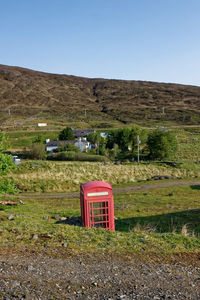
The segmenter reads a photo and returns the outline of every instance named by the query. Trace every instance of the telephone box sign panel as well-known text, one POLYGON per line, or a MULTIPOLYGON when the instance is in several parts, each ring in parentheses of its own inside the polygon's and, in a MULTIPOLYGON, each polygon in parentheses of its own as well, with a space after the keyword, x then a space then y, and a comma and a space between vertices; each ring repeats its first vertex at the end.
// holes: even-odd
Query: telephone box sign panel
POLYGON ((99 181, 91 181, 81 185, 80 199, 82 224, 85 227, 99 227, 114 231, 115 230, 114 217, 114 204, 111 185, 105 182, 99 181))
POLYGON ((89 197, 98 196, 102 196, 109 195, 109 193, 107 192, 94 192, 92 193, 87 193, 88 198, 89 197))

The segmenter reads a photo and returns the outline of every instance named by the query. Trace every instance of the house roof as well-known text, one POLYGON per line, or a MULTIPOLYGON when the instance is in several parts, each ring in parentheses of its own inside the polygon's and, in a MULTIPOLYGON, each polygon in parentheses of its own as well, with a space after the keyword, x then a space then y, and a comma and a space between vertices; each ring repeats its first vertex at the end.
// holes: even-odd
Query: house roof
POLYGON ((93 129, 89 129, 83 130, 85 129, 79 130, 80 129, 77 129, 73 130, 73 135, 76 137, 84 137, 89 134, 94 132, 94 130, 93 129))
POLYGON ((75 142, 75 140, 61 140, 57 141, 51 141, 46 144, 47 147, 53 146, 57 146, 57 147, 61 145, 68 144, 74 144, 75 142))

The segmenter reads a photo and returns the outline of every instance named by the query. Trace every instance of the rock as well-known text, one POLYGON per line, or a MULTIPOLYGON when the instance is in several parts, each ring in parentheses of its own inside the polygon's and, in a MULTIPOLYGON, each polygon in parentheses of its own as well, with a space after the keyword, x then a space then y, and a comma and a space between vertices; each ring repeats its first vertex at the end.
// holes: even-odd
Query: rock
POLYGON ((166 175, 155 175, 157 176, 152 176, 151 180, 152 179, 153 180, 158 180, 173 179, 177 179, 177 177, 166 175))
POLYGON ((12 214, 8 214, 7 217, 8 220, 14 220, 14 215, 12 214))
POLYGON ((12 288, 16 288, 16 287, 20 286, 20 282, 16 280, 14 280, 11 286, 12 288))
POLYGON ((38 240, 38 235, 37 234, 33 234, 32 237, 32 239, 36 240, 37 238, 38 240))
POLYGON ((92 282, 93 287, 94 286, 97 286, 97 282, 92 282))
POLYGON ((54 217, 55 220, 60 220, 61 218, 57 213, 54 217))
POLYGON ((51 235, 47 233, 42 233, 44 234, 40 234, 39 237, 42 239, 49 239, 53 237, 51 235))
POLYGON ((28 271, 33 271, 34 269, 35 268, 31 265, 30 264, 27 268, 28 271))
POLYGON ((23 237, 22 233, 21 235, 17 235, 16 238, 18 240, 23 238, 23 237))

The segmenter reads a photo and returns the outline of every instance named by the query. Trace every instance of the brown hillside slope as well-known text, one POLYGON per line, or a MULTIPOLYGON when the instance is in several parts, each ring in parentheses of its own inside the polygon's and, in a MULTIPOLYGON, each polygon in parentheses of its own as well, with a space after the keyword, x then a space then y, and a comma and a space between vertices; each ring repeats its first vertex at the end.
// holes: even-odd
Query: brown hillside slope
POLYGON ((9 116, 5 111, 9 109, 14 116, 21 118, 29 117, 34 115, 44 119, 64 119, 69 121, 76 120, 82 120, 85 116, 85 108, 87 119, 92 120, 106 121, 111 120, 118 120, 124 122, 142 122, 152 120, 162 120, 178 122, 190 124, 200 124, 200 87, 175 84, 157 83, 153 82, 98 79, 92 79, 73 76, 44 73, 17 67, 13 67, 0 65, 0 115, 1 119, 5 119, 9 116))

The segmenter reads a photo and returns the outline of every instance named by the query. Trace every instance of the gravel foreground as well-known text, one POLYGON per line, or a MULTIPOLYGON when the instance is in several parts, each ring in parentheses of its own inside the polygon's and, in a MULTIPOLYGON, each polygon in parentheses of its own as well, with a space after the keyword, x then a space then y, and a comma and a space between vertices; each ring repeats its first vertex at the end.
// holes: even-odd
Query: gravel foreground
POLYGON ((0 299, 8 300, 11 299, 26 299, 30 300, 39 299, 43 300, 48 299, 100 299, 104 300, 119 299, 152 299, 156 300, 161 299, 200 299, 200 254, 195 256, 192 261, 188 262, 186 257, 184 261, 159 262, 147 263, 144 258, 142 261, 135 257, 111 255, 85 255, 75 256, 68 254, 62 257, 57 257, 45 254, 39 254, 5 253, 0 255, 0 299))

